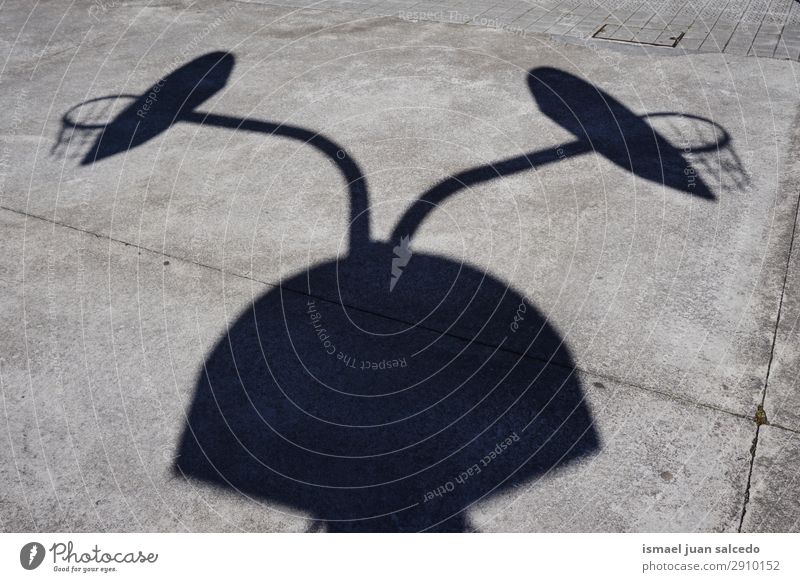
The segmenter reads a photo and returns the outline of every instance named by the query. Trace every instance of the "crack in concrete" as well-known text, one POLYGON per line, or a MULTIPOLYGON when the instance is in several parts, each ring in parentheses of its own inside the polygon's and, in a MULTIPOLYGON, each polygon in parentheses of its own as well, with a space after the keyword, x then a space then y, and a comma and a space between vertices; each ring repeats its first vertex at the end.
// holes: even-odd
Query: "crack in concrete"
MULTIPOLYGON (((751 450, 751 458, 743 504, 738 531, 741 533, 750 495, 753 469, 761 426, 769 423, 764 407, 775 351, 788 278, 792 255, 794 250, 798 220, 800 216, 800 196, 798 196, 795 207, 794 218, 784 272, 784 277, 779 300, 770 353, 760 402, 757 407, 756 413, 753 419, 757 426, 751 450)), ((800 146, 800 112, 795 115, 794 122, 795 131, 791 139, 792 144, 787 151, 796 151, 800 146)), ((788 170, 787 175, 792 178, 792 172, 788 170)), ((787 189, 791 186, 786 184, 787 189)))
MULTIPOLYGON (((338 302, 325 297, 319 296, 287 287, 247 275, 230 271, 187 258, 171 254, 77 227, 48 218, 0 205, 0 209, 21 216, 45 222, 56 226, 99 238, 127 247, 216 272, 243 280, 247 280, 287 292, 314 298, 329 304, 344 307, 377 317, 406 324, 410 322, 384 314, 378 313, 353 305, 338 302)), ((622 386, 657 395, 676 403, 698 407, 726 414, 740 419, 753 420, 752 416, 697 401, 653 388, 630 382, 618 377, 586 367, 570 366, 552 360, 523 353, 509 348, 501 347, 450 332, 443 335, 462 341, 465 341, 513 355, 541 362, 564 369, 590 375, 622 386)), ((439 330, 426 326, 419 326, 433 333, 443 333, 439 330)))

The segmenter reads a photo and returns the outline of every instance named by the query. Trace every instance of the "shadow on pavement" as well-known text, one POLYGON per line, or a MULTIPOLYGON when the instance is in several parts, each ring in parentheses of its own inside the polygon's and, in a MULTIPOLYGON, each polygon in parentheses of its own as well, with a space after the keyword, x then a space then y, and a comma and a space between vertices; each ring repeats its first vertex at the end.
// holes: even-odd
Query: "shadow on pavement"
MULTIPOLYGON (((479 500, 532 482, 551 471, 599 450, 600 443, 567 347, 543 314, 523 295, 475 266, 412 250, 413 235, 430 211, 463 188, 594 152, 637 176, 710 201, 714 195, 680 150, 647 122, 597 87, 561 70, 542 68, 530 71, 527 83, 542 114, 575 135, 575 141, 462 171, 431 187, 399 220, 390 243, 370 238, 368 188, 361 169, 341 145, 306 128, 197 111, 198 106, 225 87, 235 61, 229 53, 211 53, 182 66, 139 96, 127 96, 124 108, 107 119, 92 112, 93 100, 66 113, 60 143, 69 145, 74 132, 90 134, 93 141, 80 163, 91 164, 142 145, 181 121, 299 140, 325 154, 340 171, 349 189, 351 224, 349 253, 290 277, 247 308, 203 362, 173 468, 180 473, 307 513, 333 531, 467 531, 466 509, 479 500)), ((712 147, 729 147, 728 135, 716 125, 722 137, 712 147)))

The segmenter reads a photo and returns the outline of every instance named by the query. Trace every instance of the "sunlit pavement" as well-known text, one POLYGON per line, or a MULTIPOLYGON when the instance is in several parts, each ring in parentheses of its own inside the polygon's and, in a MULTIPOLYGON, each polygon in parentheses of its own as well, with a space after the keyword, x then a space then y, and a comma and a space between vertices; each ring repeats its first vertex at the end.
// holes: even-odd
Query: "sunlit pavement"
MULTIPOLYGON (((799 531, 800 523, 800 247, 795 239, 800 191, 800 130, 797 2, 769 12, 720 11, 699 43, 676 9, 660 30, 682 23, 684 35, 673 49, 590 38, 610 16, 576 31, 536 27, 557 5, 537 18, 519 2, 481 13, 500 21, 472 26, 407 12, 474 11, 475 3, 327 3, 305 9, 254 3, 176 2, 126 3, 109 0, 61 6, 15 2, 0 9, 4 62, 0 79, 0 242, 0 406, 0 526, 3 530, 218 531, 301 531, 329 529, 304 507, 180 474, 179 448, 199 378, 214 347, 260 295, 279 292, 303 296, 298 274, 348 253, 351 216, 340 160, 354 160, 367 180, 372 239, 403 247, 392 231, 415 199, 449 176, 542 151, 555 153, 545 164, 473 182, 430 212, 413 235, 410 259, 386 263, 385 282, 411 280, 417 253, 470 265, 507 285, 538 310, 568 348, 572 358, 550 359, 496 339, 481 348, 575 374, 597 433, 596 450, 465 507, 464 522, 479 531, 799 531), (529 80, 533 71, 559 71, 597 87, 650 127, 686 162, 683 184, 632 169, 598 142, 578 153, 574 128, 548 112, 529 80), (146 93, 177 68, 212 51, 227 51, 235 63, 227 81, 199 107, 208 119, 175 120, 145 142, 95 161, 86 158, 103 129, 88 118, 108 121, 127 101, 105 100, 79 125, 65 126, 63 116, 88 99, 125 94, 155 107, 168 93, 146 93), (228 118, 266 120, 272 131, 231 131, 228 118), (718 43, 714 27, 728 19, 754 29, 748 42, 738 24, 718 43), (343 149, 328 152, 289 127, 323 135, 343 149)), ((377 324, 394 318, 365 296, 349 305, 377 324)), ((634 8, 621 24, 655 31, 655 19, 634 8)), ((454 347, 475 338, 433 326, 454 347)), ((634 160, 644 150, 634 139, 628 150, 634 160)), ((342 298, 315 298, 336 310, 342 298)), ((279 368, 300 365, 288 358, 272 363, 279 368)))

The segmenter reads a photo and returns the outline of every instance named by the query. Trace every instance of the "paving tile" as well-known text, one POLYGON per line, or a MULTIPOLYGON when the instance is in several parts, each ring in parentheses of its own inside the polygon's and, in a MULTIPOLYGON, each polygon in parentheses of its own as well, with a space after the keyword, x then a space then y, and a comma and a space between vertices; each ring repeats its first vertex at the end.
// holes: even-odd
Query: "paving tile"
POLYGON ((660 15, 656 14, 648 21, 647 26, 652 27, 657 27, 666 28, 672 19, 673 18, 667 18, 660 15))
POLYGON ((701 49, 713 52, 722 52, 730 37, 723 37, 711 35, 705 39, 701 46, 701 49))
POLYGON ((507 18, 518 18, 522 16, 531 12, 531 6, 523 6, 521 7, 513 8, 503 13, 503 16, 507 18))
POLYGON ((632 27, 637 27, 641 28, 646 26, 647 22, 652 18, 651 16, 643 17, 635 17, 635 16, 625 20, 625 24, 632 27))
POLYGON ((781 25, 764 23, 759 27, 758 32, 759 35, 764 34, 774 34, 776 35, 780 33, 783 27, 781 25))
POLYGON ((556 35, 561 34, 565 34, 576 25, 573 23, 556 23, 547 29, 546 32, 549 34, 554 34, 556 35))
POLYGON ((579 5, 570 12, 581 15, 587 15, 595 11, 595 7, 591 5, 579 5))
POLYGON ((738 45, 745 44, 751 44, 755 38, 755 33, 751 32, 742 32, 737 29, 731 36, 729 42, 730 43, 738 45))
POLYGON ((672 27, 679 28, 683 28, 687 27, 692 24, 695 20, 695 16, 687 16, 679 15, 671 20, 669 24, 672 27))
POLYGON ((755 38, 751 49, 751 53, 760 57, 771 57, 775 51, 779 38, 777 35, 772 36, 760 35, 755 38))
POLYGON ((552 26, 553 22, 547 22, 537 21, 527 26, 525 30, 532 32, 540 32, 542 33, 552 26))
POLYGON ((496 18, 502 15, 506 11, 502 8, 496 8, 494 9, 490 9, 480 14, 481 18, 491 19, 496 18))
POLYGON ((751 45, 749 43, 745 44, 735 43, 729 43, 724 49, 724 53, 745 56, 750 52, 751 45))
POLYGON ((588 37, 592 35, 600 28, 600 24, 585 24, 581 23, 571 30, 570 33, 578 34, 584 36, 588 37))
POLYGON ((725 47, 725 52, 729 52, 738 54, 742 54, 743 50, 745 55, 752 45, 755 36, 755 32, 751 30, 752 31, 740 30, 738 27, 733 34, 725 47))
POLYGON ((774 56, 776 58, 796 60, 800 59, 800 43, 791 44, 781 41, 777 45, 774 56))
POLYGON ((750 56, 756 56, 762 58, 770 58, 774 56, 775 50, 775 46, 760 46, 751 46, 747 54, 750 56))
POLYGON ((678 43, 677 47, 687 50, 695 50, 699 49, 703 43, 703 39, 697 38, 688 38, 684 37, 678 43))
POLYGON ((687 33, 692 32, 702 33, 707 34, 714 28, 714 23, 704 22, 699 20, 692 23, 687 29, 687 33))
POLYGON ((582 19, 580 23, 585 23, 600 24, 606 22, 606 17, 601 15, 597 15, 591 14, 582 19))
POLYGON ((707 38, 714 41, 723 46, 729 41, 733 34, 733 29, 713 29, 710 33, 707 38))
POLYGON ((711 30, 711 35, 723 37, 727 36, 728 37, 732 36, 736 26, 724 24, 726 25, 715 25, 711 30))
POLYGON ((620 27, 619 25, 605 25, 603 29, 596 34, 596 38, 608 38, 612 37, 616 34, 620 27))
POLYGON ((586 17, 594 20, 598 20, 604 22, 612 17, 612 14, 606 10, 601 9, 597 9, 586 17))
POLYGON ((670 44, 674 44, 679 37, 681 33, 677 31, 673 30, 668 30, 660 33, 657 39, 657 43, 666 45, 670 44))
POLYGON ((512 21, 513 25, 524 29, 535 23, 538 19, 538 17, 533 17, 528 15, 521 17, 512 21))
POLYGON ((683 38, 690 39, 699 39, 701 42, 706 39, 709 35, 709 33, 701 30, 690 30, 683 34, 683 38))
POLYGON ((755 37, 759 30, 759 25, 749 25, 740 23, 736 28, 734 32, 734 37, 749 38, 755 37))
POLYGON ((796 37, 787 36, 785 35, 781 35, 780 40, 785 44, 789 46, 795 46, 799 44, 800 44, 800 36, 796 37))
POLYGON ((658 38, 663 34, 663 31, 658 29, 653 29, 643 28, 635 33, 634 38, 635 42, 646 43, 655 43, 658 38))
POLYGON ((640 29, 635 27, 630 27, 626 25, 621 25, 613 35, 613 40, 626 41, 632 41, 635 35, 640 29))

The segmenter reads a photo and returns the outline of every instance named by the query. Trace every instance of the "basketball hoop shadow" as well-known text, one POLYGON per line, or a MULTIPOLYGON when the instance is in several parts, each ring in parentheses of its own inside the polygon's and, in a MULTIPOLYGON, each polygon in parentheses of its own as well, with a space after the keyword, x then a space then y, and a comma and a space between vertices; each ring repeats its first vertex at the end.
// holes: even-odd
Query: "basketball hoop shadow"
MULTIPOLYGON (((640 117, 599 89, 566 72, 544 68, 531 70, 527 81, 542 114, 574 134, 575 141, 456 173, 428 190, 400 218, 389 242, 372 239, 367 184, 359 167, 343 147, 323 135, 300 127, 197 111, 197 106, 225 86, 235 61, 229 53, 212 53, 183 66, 103 122, 89 123, 76 109, 65 115, 65 128, 96 132, 81 163, 89 164, 140 146, 181 121, 300 140, 329 157, 348 187, 351 217, 348 253, 318 264, 285 280, 246 309, 206 358, 199 375, 173 468, 181 475, 230 488, 254 500, 307 515, 333 531, 463 531, 471 529, 465 514, 477 501, 529 485, 550 472, 599 450, 600 442, 569 351, 558 332, 528 298, 476 266, 410 249, 420 224, 437 205, 466 187, 594 152, 639 177, 709 201, 715 196, 699 174, 688 178, 685 154, 640 117), (146 101, 158 85, 160 98, 146 101), (402 267, 402 280, 391 275, 402 267)), ((711 122, 692 117, 714 127, 713 142, 694 147, 694 153, 729 147, 728 134, 711 122)))

